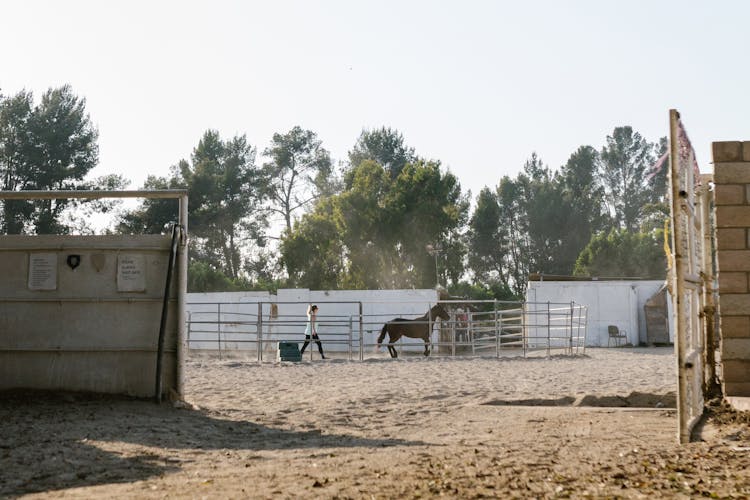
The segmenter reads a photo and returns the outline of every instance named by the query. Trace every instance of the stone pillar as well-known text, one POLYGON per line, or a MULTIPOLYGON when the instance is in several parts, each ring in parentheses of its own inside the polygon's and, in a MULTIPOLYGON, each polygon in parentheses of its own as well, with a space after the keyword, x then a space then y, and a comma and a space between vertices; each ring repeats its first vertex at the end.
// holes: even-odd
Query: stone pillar
POLYGON ((718 275, 721 352, 724 396, 750 396, 750 180, 750 141, 733 141, 729 142, 713 142, 712 147, 714 170, 718 263, 718 275))

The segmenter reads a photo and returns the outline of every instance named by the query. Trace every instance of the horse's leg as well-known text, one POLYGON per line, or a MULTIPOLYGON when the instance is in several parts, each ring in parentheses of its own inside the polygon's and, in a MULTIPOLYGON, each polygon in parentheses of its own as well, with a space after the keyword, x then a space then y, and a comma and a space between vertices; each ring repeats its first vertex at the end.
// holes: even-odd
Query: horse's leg
POLYGON ((388 344, 388 348, 391 358, 397 358, 397 352, 395 348, 390 344, 388 344))
POLYGON ((392 358, 396 358, 399 356, 395 347, 395 343, 399 340, 401 336, 400 334, 396 334, 389 332, 389 341, 388 348, 392 358))
POLYGON ((429 335, 424 338, 425 346, 424 356, 429 356, 430 354, 430 342, 429 335))

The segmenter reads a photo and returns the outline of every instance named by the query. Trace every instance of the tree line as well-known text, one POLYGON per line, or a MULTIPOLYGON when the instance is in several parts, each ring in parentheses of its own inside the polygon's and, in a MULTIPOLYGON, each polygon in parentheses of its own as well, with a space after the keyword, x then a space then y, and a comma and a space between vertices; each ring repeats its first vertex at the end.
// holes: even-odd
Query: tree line
MULTIPOLYGON (((345 161, 336 165, 315 132, 298 127, 275 135, 261 152, 243 134, 223 139, 217 131, 207 129, 188 158, 176 161, 166 176, 149 176, 140 189, 188 189, 190 238, 189 290, 208 291, 302 287, 313 289, 371 289, 447 287, 454 295, 506 299, 522 297, 530 273, 664 278, 663 223, 669 212, 666 203, 666 169, 651 169, 667 150, 666 137, 651 143, 629 126, 620 126, 604 138, 602 147, 580 146, 559 169, 552 169, 533 152, 515 177, 503 176, 493 188, 485 187, 474 198, 462 189, 458 178, 435 159, 424 158, 408 145, 399 131, 386 127, 361 131, 345 161)), ((0 97, 0 188, 8 190, 125 189, 130 183, 121 173, 90 179, 86 176, 98 161, 98 132, 85 109, 85 102, 67 86, 47 90, 38 101, 27 91, 0 97)), ((124 208, 116 201, 36 200, 5 200, 0 211, 0 230, 5 234, 61 234, 93 232, 89 222, 93 213, 112 212, 114 220, 104 233, 166 233, 177 217, 177 200, 147 199, 134 208, 124 208)))

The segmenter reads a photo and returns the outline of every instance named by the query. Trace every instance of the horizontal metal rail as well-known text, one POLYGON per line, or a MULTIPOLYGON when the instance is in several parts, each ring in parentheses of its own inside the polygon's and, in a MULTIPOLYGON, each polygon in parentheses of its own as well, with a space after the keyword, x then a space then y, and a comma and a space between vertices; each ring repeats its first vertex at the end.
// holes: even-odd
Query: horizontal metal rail
MULTIPOLYGON (((348 359, 364 359, 366 352, 374 351, 378 344, 376 339, 385 323, 399 316, 409 319, 411 323, 433 326, 430 338, 431 353, 436 356, 485 355, 490 352, 499 357, 509 355, 528 355, 541 351, 575 354, 584 352, 586 336, 586 307, 580 305, 541 303, 533 305, 544 309, 530 310, 528 304, 504 303, 505 309, 501 309, 498 301, 481 301, 480 304, 494 304, 493 311, 464 311, 450 308, 451 304, 467 305, 467 301, 440 301, 450 312, 451 318, 434 322, 415 320, 415 313, 362 314, 318 316, 319 340, 327 353, 343 351, 348 359)), ((203 302, 188 304, 192 306, 206 306, 207 310, 191 311, 188 317, 188 346, 192 349, 217 351, 221 354, 233 351, 255 352, 260 362, 264 359, 264 352, 276 349, 278 342, 303 342, 307 318, 299 314, 277 314, 271 318, 264 308, 273 304, 268 302, 236 303, 203 302)), ((422 353, 425 346, 421 340, 401 338, 395 345, 399 352, 422 353)), ((305 306, 306 303, 289 302, 284 304, 305 306)))
POLYGON ((40 199, 89 199, 112 198, 140 198, 163 199, 178 199, 188 194, 187 189, 176 189, 172 190, 126 190, 120 191, 98 190, 34 190, 12 191, 0 191, 0 200, 5 199, 17 200, 40 199))

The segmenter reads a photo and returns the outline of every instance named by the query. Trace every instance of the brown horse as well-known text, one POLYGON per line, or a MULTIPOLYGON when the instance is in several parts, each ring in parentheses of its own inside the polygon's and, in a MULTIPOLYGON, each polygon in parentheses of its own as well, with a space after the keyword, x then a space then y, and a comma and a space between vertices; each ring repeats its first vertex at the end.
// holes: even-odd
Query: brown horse
POLYGON ((436 318, 447 320, 451 317, 441 304, 436 304, 427 313, 420 317, 413 319, 396 318, 385 323, 377 340, 377 348, 379 349, 387 332, 389 336, 389 340, 387 347, 392 358, 397 358, 397 352, 394 345, 401 337, 418 338, 422 339, 425 343, 425 348, 424 355, 429 357, 430 351, 430 336, 432 328, 436 318))

